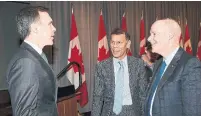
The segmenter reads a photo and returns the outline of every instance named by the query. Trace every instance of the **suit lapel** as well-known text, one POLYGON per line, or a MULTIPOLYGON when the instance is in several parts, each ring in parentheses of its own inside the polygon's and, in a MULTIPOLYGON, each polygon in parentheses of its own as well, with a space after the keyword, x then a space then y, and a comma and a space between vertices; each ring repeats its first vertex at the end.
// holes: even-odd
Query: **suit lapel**
POLYGON ((133 64, 129 56, 127 56, 128 72, 129 72, 129 84, 131 95, 132 97, 134 90, 133 88, 135 87, 133 87, 134 83, 133 85, 134 81, 133 77, 134 77, 131 72, 132 66, 133 68, 132 64, 133 64))
POLYGON ((38 60, 41 64, 44 69, 45 70, 49 73, 46 73, 52 76, 50 77, 54 77, 54 76, 53 72, 50 66, 49 67, 49 63, 48 65, 44 60, 39 54, 38 52, 33 49, 30 45, 24 42, 21 44, 21 48, 28 50, 35 58, 35 59, 39 59, 38 60))
POLYGON ((115 93, 114 95, 115 91, 115 75, 114 70, 113 59, 111 56, 106 63, 105 61, 106 67, 104 69, 106 70, 107 78, 106 76, 107 81, 109 79, 108 83, 109 81, 108 85, 110 86, 111 90, 111 92, 110 90, 111 94, 113 97, 114 98, 115 93))
MULTIPOLYGON (((109 67, 112 67, 110 69, 112 69, 113 73, 111 73, 111 81, 112 83, 111 83, 111 86, 112 86, 113 97, 115 94, 114 94, 115 93, 115 73, 114 73, 114 63, 113 63, 113 58, 110 59, 111 60, 109 64, 109 67)), ((114 97, 113 98, 114 98, 114 97)))
POLYGON ((179 49, 175 55, 170 63, 167 68, 163 75, 163 77, 161 79, 160 83, 159 83, 157 91, 161 89, 167 81, 169 79, 174 77, 170 76, 172 75, 178 63, 179 59, 180 59, 183 52, 182 48, 179 48, 179 49))

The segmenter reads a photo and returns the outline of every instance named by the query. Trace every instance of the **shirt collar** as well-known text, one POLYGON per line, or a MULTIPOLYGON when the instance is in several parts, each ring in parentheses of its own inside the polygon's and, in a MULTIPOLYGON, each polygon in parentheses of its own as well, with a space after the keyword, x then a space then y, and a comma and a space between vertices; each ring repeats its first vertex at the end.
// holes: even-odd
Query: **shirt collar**
POLYGON ((38 46, 33 43, 29 42, 31 41, 24 40, 24 42, 28 44, 41 55, 42 53, 42 49, 38 47, 38 46))
POLYGON ((113 60, 115 64, 117 64, 119 60, 120 61, 123 61, 126 66, 127 64, 127 56, 126 56, 121 60, 120 60, 116 58, 113 57, 113 60))
POLYGON ((162 59, 165 61, 165 62, 167 66, 168 66, 177 52, 179 48, 178 46, 172 53, 165 58, 162 59))

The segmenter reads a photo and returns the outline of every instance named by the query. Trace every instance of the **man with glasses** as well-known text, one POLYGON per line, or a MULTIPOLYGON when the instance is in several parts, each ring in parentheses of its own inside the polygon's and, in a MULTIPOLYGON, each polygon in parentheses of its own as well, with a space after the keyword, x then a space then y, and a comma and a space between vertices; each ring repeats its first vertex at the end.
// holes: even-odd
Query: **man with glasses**
POLYGON ((130 37, 128 33, 118 28, 117 28, 112 31, 111 35, 110 46, 113 57, 111 57, 97 64, 94 79, 95 79, 93 97, 92 112, 92 116, 142 116, 143 114, 143 109, 142 107, 144 103, 143 102, 145 95, 145 89, 147 84, 145 74, 145 69, 143 61, 141 59, 133 57, 134 56, 127 56, 128 48, 130 48, 131 40, 130 42, 130 37))

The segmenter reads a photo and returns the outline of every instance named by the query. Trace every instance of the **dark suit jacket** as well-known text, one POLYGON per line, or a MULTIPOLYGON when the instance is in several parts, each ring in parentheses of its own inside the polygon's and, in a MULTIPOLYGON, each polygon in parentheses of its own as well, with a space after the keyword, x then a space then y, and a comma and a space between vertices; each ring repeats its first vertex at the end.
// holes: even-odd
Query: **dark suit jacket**
MULTIPOLYGON (((201 116, 201 65, 200 61, 196 58, 187 54, 182 48, 179 48, 179 49, 169 65, 164 73, 164 74, 158 86, 153 104, 153 108, 152 112, 153 116, 201 116)), ((156 73, 157 72, 158 72, 160 65, 162 62, 162 58, 160 61, 155 64, 154 71, 153 75, 155 79, 156 73)), ((149 113, 149 110, 146 104, 145 109, 145 116, 149 113)), ((150 90, 148 95, 149 97, 150 92, 150 90)))
MULTIPOLYGON (((94 80, 95 80, 94 85, 93 99, 92 108, 92 116, 110 116, 114 115, 113 111, 115 84, 114 68, 113 63, 113 58, 109 58, 109 59, 103 61, 97 64, 96 69, 94 80)), ((145 99, 145 90, 147 82, 146 83, 145 73, 145 69, 144 64, 142 60, 134 57, 127 56, 128 65, 129 77, 129 85, 131 94, 132 102, 133 103, 130 107, 131 110, 132 108, 132 113, 128 112, 124 112, 122 116, 141 116, 143 113, 142 105, 143 107, 143 102, 145 99)))
POLYGON ((8 89, 10 94, 13 113, 14 116, 57 116, 56 94, 57 94, 56 80, 52 70, 42 57, 29 45, 26 43, 22 43, 19 50, 14 56, 10 62, 8 68, 7 73, 7 77, 8 89))

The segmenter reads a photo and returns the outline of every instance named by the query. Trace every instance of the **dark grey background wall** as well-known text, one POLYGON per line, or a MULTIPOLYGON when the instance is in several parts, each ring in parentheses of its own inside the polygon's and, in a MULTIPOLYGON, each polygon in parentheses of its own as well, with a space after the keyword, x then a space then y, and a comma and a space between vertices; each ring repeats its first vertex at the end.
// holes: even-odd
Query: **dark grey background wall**
POLYGON ((19 3, 17 2, 2 2, 1 0, 0 5, 0 91, 1 89, 5 89, 7 88, 6 83, 5 73, 7 68, 7 65, 12 56, 16 51, 20 44, 20 39, 18 34, 16 30, 15 17, 17 13, 18 13, 20 9, 30 4, 19 3))

